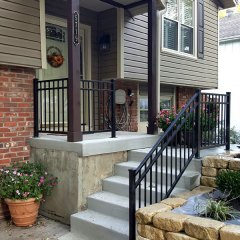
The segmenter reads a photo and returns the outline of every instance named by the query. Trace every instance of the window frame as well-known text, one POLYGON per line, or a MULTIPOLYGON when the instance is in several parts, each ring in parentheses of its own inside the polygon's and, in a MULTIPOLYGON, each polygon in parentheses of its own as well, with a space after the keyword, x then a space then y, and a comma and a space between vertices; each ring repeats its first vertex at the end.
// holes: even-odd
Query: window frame
POLYGON ((166 12, 162 15, 161 34, 161 51, 175 54, 186 57, 194 59, 197 59, 197 16, 197 0, 193 0, 193 26, 190 26, 191 27, 193 28, 193 54, 185 53, 186 52, 181 52, 181 25, 190 27, 188 25, 180 23, 180 10, 181 12, 180 5, 180 1, 182 0, 177 0, 178 8, 178 18, 179 19, 175 20, 165 17, 166 13, 166 12), (178 50, 175 50, 164 47, 164 20, 165 18, 178 23, 178 50))

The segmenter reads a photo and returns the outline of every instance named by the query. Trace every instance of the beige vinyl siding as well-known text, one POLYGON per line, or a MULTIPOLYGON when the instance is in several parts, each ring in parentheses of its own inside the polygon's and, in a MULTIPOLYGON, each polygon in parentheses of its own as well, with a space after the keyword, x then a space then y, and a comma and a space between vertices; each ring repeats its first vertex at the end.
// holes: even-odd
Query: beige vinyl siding
MULTIPOLYGON (((91 76, 92 74, 92 79, 98 79, 99 75, 98 68, 98 17, 97 13, 87 9, 81 7, 80 12, 80 22, 91 27, 91 34, 92 50, 91 48, 92 56, 92 71, 91 76)), ((66 2, 65 2, 57 0, 45 0, 46 2, 46 14, 66 19, 67 17, 66 7, 67 9, 66 2)))
POLYGON ((133 19, 126 13, 125 16, 124 39, 124 77, 128 79, 132 79, 142 81, 147 81, 147 73, 148 65, 147 67, 148 57, 148 40, 147 42, 148 36, 148 22, 147 14, 135 16, 133 19))
POLYGON ((160 58, 161 65, 160 66, 161 71, 160 74, 160 79, 161 83, 177 85, 184 86, 190 86, 204 88, 216 88, 218 83, 218 10, 216 5, 210 0, 207 0, 203 3, 205 4, 204 11, 204 15, 205 19, 204 24, 204 59, 193 59, 183 56, 162 51, 160 58))
POLYGON ((41 68, 41 48, 40 25, 40 5, 38 0, 0 0, 0 64, 3 64, 36 68, 41 68))
MULTIPOLYGON (((184 86, 188 86, 204 88, 213 88, 217 87, 218 77, 218 10, 216 5, 210 0, 206 0, 204 12, 205 16, 204 41, 204 59, 192 58, 175 53, 171 53, 162 50, 160 57, 160 80, 161 84, 166 84, 184 86)), ((125 78, 136 79, 142 81, 147 81, 147 15, 141 15, 133 19, 125 18, 125 32, 124 36, 125 40, 124 54, 125 68, 125 78)))
POLYGON ((99 18, 99 39, 104 34, 109 34, 111 39, 111 42, 110 51, 104 52, 100 52, 99 55, 99 67, 100 79, 105 79, 116 78, 117 76, 117 9, 111 9, 106 11, 99 13, 98 20, 99 18))

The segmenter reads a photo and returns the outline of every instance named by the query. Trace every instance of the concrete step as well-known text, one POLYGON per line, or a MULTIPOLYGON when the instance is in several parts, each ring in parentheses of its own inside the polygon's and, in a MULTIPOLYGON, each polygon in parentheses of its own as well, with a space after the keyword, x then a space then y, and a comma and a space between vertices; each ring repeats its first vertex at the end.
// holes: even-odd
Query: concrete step
MULTIPOLYGON (((168 163, 169 166, 171 162, 171 155, 172 157, 173 164, 175 161, 175 156, 177 156, 177 162, 181 161, 180 160, 182 157, 182 162, 184 161, 183 159, 184 155, 186 157, 188 156, 188 152, 186 150, 185 154, 183 150, 181 152, 181 157, 180 159, 180 149, 175 150, 174 148, 172 152, 171 152, 169 148, 168 152, 168 156, 166 155, 166 151, 163 152, 163 158, 162 160, 163 166, 166 166, 166 159, 168 159, 167 163, 168 163)), ((145 157, 149 152, 152 149, 148 148, 143 148, 145 149, 141 149, 128 151, 128 161, 141 162, 142 162, 145 157)), ((188 170, 197 171, 201 171, 201 159, 199 159, 193 158, 191 162, 188 167, 188 170)), ((160 157, 158 163, 160 164, 161 162, 160 157)))
POLYGON ((122 196, 109 192, 103 191, 94 194, 88 197, 87 201, 89 210, 97 211, 104 214, 107 214, 113 217, 117 217, 126 220, 130 219, 129 218, 129 198, 127 197, 122 196))
POLYGON ((129 230, 128 221, 118 218, 107 215, 95 211, 89 210, 77 213, 71 216, 71 233, 76 236, 78 236, 78 240, 95 240, 99 239, 104 240, 128 240, 128 234, 129 230))
MULTIPOLYGON (((192 190, 194 188, 199 185, 200 181, 200 173, 196 171, 192 171, 186 170, 188 171, 185 171, 177 186, 192 190)), ((136 168, 139 166, 139 162, 131 161, 127 162, 125 162, 119 163, 115 165, 115 175, 124 177, 128 178, 129 174, 127 169, 136 168)), ((171 169, 170 165, 168 168, 164 167, 161 169, 159 165, 158 168, 158 173, 162 172, 162 182, 165 186, 167 179, 168 183, 171 181, 171 172, 172 174, 172 179, 174 182, 175 172, 175 163, 173 163, 173 167, 171 169)), ((155 179, 155 168, 154 166, 152 173, 152 178, 154 182, 155 179)), ((159 173, 158 178, 159 184, 161 181, 161 176, 159 173)), ((150 172, 147 176, 147 181, 150 181, 150 172)), ((179 174, 179 171, 176 173, 179 174)))
MULTIPOLYGON (((103 180, 103 190, 109 192, 123 196, 129 197, 129 179, 126 177, 117 176, 113 176, 103 180)), ((172 194, 174 194, 184 192, 186 191, 186 188, 176 187, 175 188, 172 194)), ((150 194, 150 183, 147 182, 146 185, 147 186, 146 191, 148 197, 150 194)), ((144 193, 143 186, 142 187, 141 196, 143 200, 143 197, 144 193)), ((159 193, 161 189, 161 187, 158 183, 157 189, 159 193)), ((155 191, 153 188, 152 193, 153 198, 155 195, 155 191)), ((165 192, 166 187, 163 184, 162 188, 165 192)), ((149 201, 149 199, 146 200, 149 201)), ((138 198, 138 193, 137 196, 138 198)))

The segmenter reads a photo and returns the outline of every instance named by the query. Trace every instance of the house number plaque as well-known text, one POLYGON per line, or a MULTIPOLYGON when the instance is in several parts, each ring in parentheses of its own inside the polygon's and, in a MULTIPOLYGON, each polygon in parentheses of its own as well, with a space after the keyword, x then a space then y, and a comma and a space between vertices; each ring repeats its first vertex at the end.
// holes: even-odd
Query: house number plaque
POLYGON ((75 11, 74 13, 73 20, 73 27, 74 41, 74 45, 78 45, 79 43, 79 13, 75 11))

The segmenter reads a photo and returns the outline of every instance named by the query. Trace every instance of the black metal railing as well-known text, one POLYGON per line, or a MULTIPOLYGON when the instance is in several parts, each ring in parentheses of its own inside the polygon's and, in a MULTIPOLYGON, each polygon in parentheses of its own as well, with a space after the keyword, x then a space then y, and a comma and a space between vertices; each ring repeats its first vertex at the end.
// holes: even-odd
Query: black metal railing
POLYGON ((197 90, 193 97, 189 101, 182 109, 176 118, 164 133, 162 134, 157 142, 136 169, 129 169, 129 240, 135 240, 136 234, 135 212, 137 208, 156 203, 170 196, 171 193, 180 179, 186 168, 194 157, 200 158, 200 149, 204 147, 213 147, 225 145, 228 150, 230 147, 229 143, 230 139, 229 135, 230 127, 230 92, 225 95, 213 94, 201 94, 201 90, 197 90), (204 131, 208 131, 206 135, 203 134, 204 131), (213 138, 213 133, 215 134, 213 138))
POLYGON ((226 145, 226 149, 230 149, 230 104, 231 96, 229 92, 225 94, 201 93, 201 129, 200 134, 201 144, 201 148, 208 148, 213 147, 222 146, 226 145))
MULTIPOLYGON (((68 79, 58 79, 41 81, 37 79, 34 79, 34 136, 37 137, 41 133, 67 134, 68 130, 68 94, 69 94, 67 85, 68 79)), ((80 87, 80 98, 81 120, 79 123, 81 126, 81 131, 84 133, 91 133, 112 131, 111 132, 114 138, 116 133, 115 126, 115 83, 113 80, 109 81, 87 80, 81 80, 80 87)))

